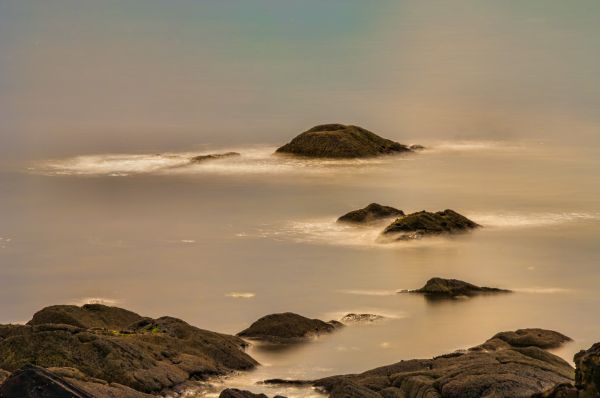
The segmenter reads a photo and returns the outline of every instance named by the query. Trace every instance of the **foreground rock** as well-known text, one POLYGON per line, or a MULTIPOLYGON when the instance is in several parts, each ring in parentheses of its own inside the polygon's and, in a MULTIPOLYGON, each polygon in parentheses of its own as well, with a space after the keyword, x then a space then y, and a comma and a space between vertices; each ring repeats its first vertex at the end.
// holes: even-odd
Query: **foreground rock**
POLYGON ((420 293, 428 296, 441 297, 473 296, 478 294, 499 293, 508 293, 510 290, 488 287, 480 287, 464 281, 453 279, 447 279, 435 277, 428 280, 426 284, 421 289, 407 291, 411 293, 420 293))
MULTIPOLYGON (((463 352, 458 352, 429 359, 421 359, 402 361, 395 364, 374 369, 360 374, 329 377, 315 381, 314 385, 321 387, 332 397, 413 398, 510 398, 529 397, 561 383, 569 383, 573 381, 574 370, 565 360, 544 350, 548 340, 556 336, 556 332, 539 329, 534 333, 525 332, 530 338, 527 346, 513 346, 497 335, 482 345, 463 352)), ((512 333, 521 334, 517 331, 512 333)))
POLYGON ((398 218, 385 229, 383 235, 398 235, 398 239, 417 239, 425 236, 442 234, 447 233, 456 233, 463 232, 480 227, 480 225, 452 210, 447 209, 443 211, 432 213, 433 212, 422 211, 403 216, 398 218))
POLYGON ((209 160, 213 160, 226 158, 235 157, 241 156, 240 153, 234 152, 225 152, 227 153, 213 154, 201 155, 193 157, 189 160, 193 163, 199 163, 204 162, 209 160))
POLYGON ((292 141, 277 149, 277 152, 310 157, 327 158, 349 158, 372 157, 379 155, 412 152, 409 147, 381 137, 363 128, 351 125, 333 124, 317 125, 295 137, 292 141))
POLYGON ((260 393, 261 394, 256 394, 246 390, 241 390, 233 388, 229 388, 224 390, 220 393, 219 398, 268 398, 267 395, 260 393))
POLYGON ((383 206, 376 203, 372 203, 364 208, 352 211, 338 218, 337 222, 356 223, 358 224, 363 223, 367 223, 387 218, 404 216, 406 214, 401 210, 387 206, 383 206))
POLYGON ((142 393, 118 384, 109 384, 105 382, 88 378, 75 369, 54 369, 50 370, 31 365, 27 365, 12 374, 0 387, 0 398, 7 398, 122 398, 151 398, 155 396, 142 393))
POLYGON ((380 321, 386 318, 382 316, 374 314, 362 313, 359 314, 355 313, 349 313, 340 319, 340 322, 345 323, 370 323, 380 321))
POLYGON ((310 319, 294 313, 288 312, 283 313, 267 315, 254 322, 250 327, 237 334, 238 336, 249 339, 260 340, 272 343, 289 343, 301 341, 323 334, 327 334, 332 332, 342 325, 338 322, 334 321, 327 322, 317 319, 310 319))
POLYGON ((575 378, 575 385, 568 383, 560 384, 549 390, 544 393, 534 395, 532 398, 600 398, 600 343, 596 343, 590 349, 581 351, 574 356, 574 361, 576 365, 575 378))
POLYGON ((100 305, 86 305, 82 307, 68 306, 53 306, 38 312, 27 325, 0 325, 0 368, 13 372, 29 363, 46 368, 61 367, 74 368, 86 377, 101 380, 105 383, 117 383, 145 393, 156 393, 191 379, 202 379, 210 376, 223 375, 236 370, 249 370, 258 363, 242 351, 246 343, 238 337, 198 329, 177 318, 163 317, 156 319, 146 318, 126 310, 100 305))

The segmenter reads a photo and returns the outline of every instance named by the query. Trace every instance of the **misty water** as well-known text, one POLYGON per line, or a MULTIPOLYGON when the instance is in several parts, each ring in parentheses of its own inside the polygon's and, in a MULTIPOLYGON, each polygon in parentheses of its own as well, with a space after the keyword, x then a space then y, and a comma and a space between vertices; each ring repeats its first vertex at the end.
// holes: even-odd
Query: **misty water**
POLYGON ((253 345, 248 352, 262 364, 257 370, 223 380, 224 385, 295 396, 317 394, 311 390, 268 387, 254 383, 267 378, 309 379, 344 373, 357 372, 405 359, 429 357, 476 345, 500 331, 531 327, 555 329, 575 340, 554 352, 570 361, 574 353, 598 340, 600 321, 595 314, 600 302, 600 247, 597 240, 600 235, 600 149, 593 146, 560 145, 538 141, 431 141, 424 152, 365 160, 306 160, 272 155, 276 146, 212 147, 176 153, 101 154, 38 160, 0 172, 1 219, 0 228, 0 323, 25 323, 34 312, 50 304, 98 302, 124 307, 148 316, 172 315, 204 329, 235 334, 263 315, 287 311, 325 320, 338 319, 350 312, 366 312, 386 316, 383 321, 365 325, 353 325, 308 343, 282 349, 253 345), (360 228, 335 223, 338 216, 373 202, 394 206, 407 211, 454 209, 485 226, 471 233, 409 242, 383 243, 378 236, 386 223, 360 228), (434 302, 418 295, 398 294, 398 290, 419 288, 432 276, 462 279, 476 284, 513 289, 514 293, 434 302), (190 164, 190 156, 234 150, 242 156, 190 164))

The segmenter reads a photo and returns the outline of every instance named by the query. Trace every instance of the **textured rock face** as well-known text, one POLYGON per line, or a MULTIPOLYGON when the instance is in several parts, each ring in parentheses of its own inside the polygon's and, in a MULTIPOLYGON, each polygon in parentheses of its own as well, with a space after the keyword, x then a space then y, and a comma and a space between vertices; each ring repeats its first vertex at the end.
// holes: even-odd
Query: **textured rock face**
POLYGON ((338 218, 337 222, 356 223, 358 224, 363 223, 367 223, 387 218, 404 216, 405 215, 403 211, 392 207, 380 205, 376 203, 372 203, 364 208, 352 211, 338 218))
POLYGON ((444 233, 450 233, 465 232, 480 226, 471 220, 452 210, 447 209, 443 211, 433 213, 425 211, 416 212, 399 218, 392 223, 384 230, 383 234, 388 235, 395 234, 399 235, 399 239, 414 239, 429 235, 438 235, 444 233))
POLYGON ((410 291, 410 293, 419 293, 431 296, 447 297, 466 296, 471 296, 479 294, 492 293, 506 293, 511 291, 496 288, 486 287, 480 287, 460 280, 439 278, 435 277, 428 280, 425 286, 419 289, 410 291))
POLYGON ((99 304, 88 304, 80 307, 73 305, 62 305, 50 306, 43 309, 34 314, 33 318, 26 324, 30 325, 53 324, 63 324, 70 325, 82 328, 96 328, 119 329, 125 328, 132 323, 142 319, 142 316, 130 311, 116 307, 112 307, 99 304))
POLYGON ((403 361, 395 364, 378 368, 356 375, 335 376, 317 380, 314 384, 323 388, 333 397, 359 397, 386 398, 390 397, 413 398, 510 398, 529 397, 533 394, 541 392, 557 384, 571 382, 574 374, 573 370, 567 362, 539 347, 545 346, 547 338, 557 332, 544 331, 531 335, 530 346, 513 346, 496 336, 481 345, 466 351, 445 355, 431 359, 403 361))
POLYGON ((118 383, 146 393, 157 392, 188 380, 223 374, 236 370, 252 369, 257 363, 241 350, 246 345, 240 338, 199 329, 175 318, 165 317, 156 319, 144 318, 128 311, 102 306, 95 306, 92 312, 85 306, 79 311, 69 306, 55 306, 38 312, 29 325, 10 325, 0 326, 0 368, 10 371, 14 371, 29 363, 47 368, 56 367, 71 367, 77 369, 87 376, 111 383, 118 383), (125 328, 111 328, 123 325, 128 316, 138 320, 125 328), (72 323, 38 323, 42 320, 72 323), (94 326, 89 328, 74 325, 94 326), (113 317, 106 314, 120 314, 113 317), (70 317, 63 317, 66 312, 70 317), (112 326, 107 328, 97 325, 112 326))
POLYGON ((333 124, 327 124, 314 127, 295 137, 292 141, 277 149, 277 153, 284 153, 310 157, 325 158, 348 158, 371 157, 380 155, 407 152, 413 152, 407 146, 381 137, 363 128, 351 125, 333 124))
POLYGON ((250 339, 262 340, 267 342, 278 343, 284 343, 298 341, 322 334, 331 333, 342 324, 335 322, 325 322, 321 320, 307 318, 300 315, 288 312, 268 315, 261 318, 255 322, 248 328, 239 333, 238 336, 250 339))
POLYGON ((76 386, 44 369, 36 366, 28 365, 12 374, 0 387, 0 398, 94 398, 94 396, 76 386))

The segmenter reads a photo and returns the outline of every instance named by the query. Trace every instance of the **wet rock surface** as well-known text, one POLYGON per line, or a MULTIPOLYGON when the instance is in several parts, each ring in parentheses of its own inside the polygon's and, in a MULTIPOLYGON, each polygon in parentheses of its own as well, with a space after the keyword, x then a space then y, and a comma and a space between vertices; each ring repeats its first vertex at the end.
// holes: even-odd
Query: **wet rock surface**
POLYGON ((572 382, 574 374, 573 368, 559 357, 546 351, 540 347, 546 346, 549 336, 554 336, 556 332, 536 329, 539 333, 525 333, 532 337, 528 346, 513 346, 497 335, 483 344, 463 352, 457 352, 429 359, 406 360, 395 364, 378 368, 359 374, 351 375, 333 376, 315 381, 314 385, 323 388, 332 397, 366 397, 379 398, 383 397, 422 398, 476 398, 483 397, 506 398, 529 397, 559 384, 572 382))
POLYGON ((444 234, 465 232, 480 227, 477 223, 452 210, 448 209, 443 211, 435 212, 422 211, 410 214, 400 217, 393 222, 383 231, 383 235, 396 235, 398 239, 416 239, 427 236, 444 234))
POLYGON ((409 293, 416 293, 423 294, 428 296, 445 297, 470 296, 481 294, 504 293, 510 292, 510 290, 488 287, 480 287, 464 281, 453 279, 447 279, 436 277, 428 280, 423 288, 407 291, 409 293))
POLYGON ((326 124, 316 126, 298 135, 290 142, 277 149, 277 153, 283 153, 309 157, 324 158, 350 158, 371 157, 389 154, 412 152, 409 147, 381 137, 376 134, 358 126, 338 124, 326 124))
POLYGON ((327 322, 317 319, 311 319, 291 312, 267 315, 254 322, 250 327, 238 333, 237 335, 244 338, 258 340, 273 343, 289 343, 303 340, 323 334, 327 334, 332 332, 341 326, 340 322, 333 321, 327 322))
POLYGON ((238 337, 207 331, 194 327, 179 319, 168 317, 154 319, 142 317, 132 312, 112 307, 96 305, 82 307, 78 310, 68 306, 53 306, 38 312, 28 325, 0 325, 0 368, 13 372, 27 364, 32 364, 46 368, 59 367, 75 368, 87 377, 130 387, 141 392, 154 393, 191 379, 201 379, 211 376, 224 375, 236 370, 249 370, 258 363, 242 351, 246 344, 238 337), (130 319, 137 319, 132 324, 122 328, 130 319), (39 323, 52 321, 64 323, 39 323))
POLYGON ((377 203, 372 203, 364 208, 352 211, 338 218, 337 222, 354 223, 359 224, 371 222, 388 218, 404 216, 405 215, 403 211, 389 206, 384 206, 377 203))

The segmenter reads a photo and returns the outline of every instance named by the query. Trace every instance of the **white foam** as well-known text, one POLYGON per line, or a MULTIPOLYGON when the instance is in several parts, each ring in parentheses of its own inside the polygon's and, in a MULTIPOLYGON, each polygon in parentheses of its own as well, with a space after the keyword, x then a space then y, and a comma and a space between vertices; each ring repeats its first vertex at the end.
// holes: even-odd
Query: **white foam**
POLYGON ((572 212, 554 213, 547 212, 543 213, 497 213, 493 214, 485 213, 478 214, 476 213, 467 215, 472 219, 478 223, 486 227, 499 227, 504 228, 508 227, 515 228, 520 228, 537 227, 554 225, 577 221, 594 220, 600 220, 600 214, 577 212, 572 212))
POLYGON ((84 297, 86 298, 81 298, 73 302, 71 303, 79 306, 83 305, 88 304, 100 304, 109 306, 113 306, 119 303, 119 301, 115 299, 98 297, 84 297))
POLYGON ((248 299, 253 298, 255 297, 255 293, 251 292, 237 292, 233 291, 235 292, 230 292, 225 295, 227 297, 233 298, 248 299))
POLYGON ((49 175, 69 175, 125 177, 130 175, 143 174, 181 175, 214 174, 244 175, 249 174, 298 174, 326 174, 351 169, 352 173, 363 172, 374 166, 406 159, 400 156, 365 159, 313 159, 276 155, 275 151, 276 147, 268 146, 252 146, 254 147, 214 149, 210 151, 194 152, 177 152, 157 154, 104 154, 79 156, 63 159, 43 161, 27 169, 31 172, 49 175), (196 156, 227 152, 239 152, 240 156, 227 157, 194 163, 190 160, 196 156))

